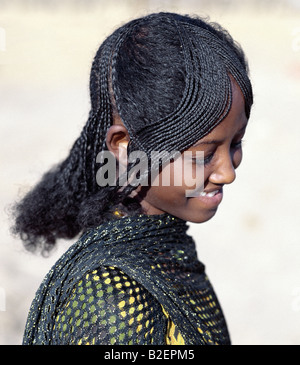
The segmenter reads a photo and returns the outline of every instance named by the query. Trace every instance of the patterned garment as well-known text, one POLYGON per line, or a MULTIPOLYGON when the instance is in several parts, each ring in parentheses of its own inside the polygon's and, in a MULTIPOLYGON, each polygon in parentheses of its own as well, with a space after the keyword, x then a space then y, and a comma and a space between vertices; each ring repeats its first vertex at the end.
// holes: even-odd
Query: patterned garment
POLYGON ((130 344, 147 345, 184 344, 189 345, 222 344, 231 344, 223 314, 213 289, 205 273, 203 264, 198 261, 193 240, 186 233, 187 227, 186 222, 166 214, 153 216, 139 215, 113 220, 87 232, 60 258, 47 275, 36 294, 29 312, 24 336, 23 344, 79 344, 125 345, 130 344))

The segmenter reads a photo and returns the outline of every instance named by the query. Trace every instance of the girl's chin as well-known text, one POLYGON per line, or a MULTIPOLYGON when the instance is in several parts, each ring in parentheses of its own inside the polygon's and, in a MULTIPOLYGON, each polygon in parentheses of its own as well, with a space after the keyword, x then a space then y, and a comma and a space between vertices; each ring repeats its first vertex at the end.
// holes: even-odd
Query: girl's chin
POLYGON ((186 207, 185 209, 173 211, 170 211, 166 212, 168 213, 179 218, 188 222, 195 223, 203 223, 208 221, 212 218, 213 218, 217 211, 217 206, 213 209, 197 209, 193 208, 189 209, 186 207))
POLYGON ((181 207, 169 205, 170 206, 160 206, 152 204, 144 200, 140 203, 143 209, 144 214, 151 215, 158 215, 162 214, 167 213, 188 222, 195 223, 203 223, 208 221, 213 218, 217 211, 218 204, 209 204, 202 202, 198 197, 189 198, 187 202, 182 202, 181 207))
POLYGON ((186 220, 192 223, 204 223, 208 221, 213 218, 216 213, 216 210, 210 212, 205 214, 201 214, 201 216, 200 216, 197 214, 196 214, 192 216, 187 219, 186 220))

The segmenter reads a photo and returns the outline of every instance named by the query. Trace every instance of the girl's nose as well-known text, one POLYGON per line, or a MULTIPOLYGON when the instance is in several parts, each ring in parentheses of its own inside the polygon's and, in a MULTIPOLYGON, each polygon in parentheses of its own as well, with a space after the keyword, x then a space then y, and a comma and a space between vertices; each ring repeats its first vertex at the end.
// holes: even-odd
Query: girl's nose
POLYGON ((230 154, 221 160, 215 166, 214 170, 210 175, 209 179, 211 183, 218 184, 230 184, 235 180, 236 176, 236 174, 232 159, 232 155, 231 157, 230 154))

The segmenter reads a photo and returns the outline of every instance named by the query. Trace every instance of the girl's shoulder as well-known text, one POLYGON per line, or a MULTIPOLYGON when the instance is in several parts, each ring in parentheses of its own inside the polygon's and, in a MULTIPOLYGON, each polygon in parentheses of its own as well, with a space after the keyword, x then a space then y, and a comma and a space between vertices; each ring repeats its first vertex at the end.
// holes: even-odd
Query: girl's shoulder
POLYGON ((54 337, 53 342, 59 344, 153 344, 157 343, 163 344, 166 325, 166 320, 159 302, 143 286, 115 266, 101 266, 94 270, 86 272, 82 277, 73 287, 71 293, 61 306, 55 319, 54 337))

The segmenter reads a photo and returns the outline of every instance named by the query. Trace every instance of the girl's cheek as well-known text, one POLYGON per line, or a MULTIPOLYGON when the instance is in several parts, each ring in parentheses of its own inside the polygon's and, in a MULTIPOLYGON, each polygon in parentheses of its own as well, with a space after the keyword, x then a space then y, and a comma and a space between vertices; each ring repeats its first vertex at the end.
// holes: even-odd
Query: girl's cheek
POLYGON ((212 174, 213 170, 212 166, 211 165, 208 167, 205 166, 204 169, 203 177, 204 181, 204 187, 208 181, 211 174, 212 174))
POLYGON ((187 158, 187 159, 177 160, 173 163, 172 170, 174 178, 172 182, 172 186, 179 187, 183 188, 188 191, 191 189, 196 189, 203 186, 204 167, 195 164, 192 160, 187 158))

